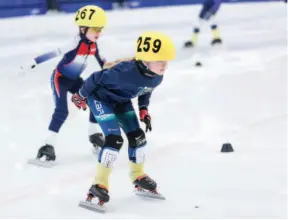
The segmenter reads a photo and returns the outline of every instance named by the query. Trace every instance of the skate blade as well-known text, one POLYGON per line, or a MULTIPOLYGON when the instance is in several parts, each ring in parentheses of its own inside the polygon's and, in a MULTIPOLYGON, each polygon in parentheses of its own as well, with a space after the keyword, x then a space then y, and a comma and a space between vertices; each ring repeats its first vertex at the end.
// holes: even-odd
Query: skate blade
POLYGON ((211 45, 214 51, 215 50, 222 50, 223 48, 223 47, 222 43, 218 43, 211 45))
POLYGON ((92 203, 93 202, 84 201, 80 201, 79 203, 79 207, 93 211, 99 212, 101 213, 105 213, 106 211, 105 207, 101 205, 92 203))
POLYGON ((29 162, 27 163, 42 167, 49 168, 55 166, 57 163, 54 161, 43 161, 36 159, 32 159, 27 161, 29 162))
POLYGON ((166 200, 166 198, 162 195, 158 193, 154 193, 147 191, 137 191, 139 190, 135 191, 135 194, 138 196, 146 197, 156 199, 162 200, 166 200))

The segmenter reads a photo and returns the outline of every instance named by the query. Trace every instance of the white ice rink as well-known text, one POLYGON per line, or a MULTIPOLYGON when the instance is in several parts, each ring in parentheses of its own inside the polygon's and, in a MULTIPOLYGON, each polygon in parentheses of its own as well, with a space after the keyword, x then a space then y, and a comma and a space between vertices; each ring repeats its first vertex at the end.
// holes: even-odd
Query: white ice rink
MULTIPOLYGON (((73 23, 73 14, 54 15, 8 19, 0 19, 0 98, 1 102, 0 119, 0 218, 177 218, 287 218, 287 96, 286 92, 287 82, 286 5, 280 1, 274 3, 224 4, 219 13, 218 21, 224 44, 221 49, 211 49, 209 45, 211 38, 209 28, 203 30, 197 55, 203 64, 203 68, 194 67, 194 49, 182 49, 183 42, 191 36, 193 24, 196 20, 200 6, 171 7, 130 11, 109 12, 109 23, 99 43, 103 55, 109 60, 133 54, 135 37, 145 30, 159 30, 171 35, 175 41, 177 48, 177 59, 171 64, 163 82, 152 97, 150 109, 153 121, 153 132, 147 134, 148 150, 146 170, 152 178, 157 180, 160 190, 166 197, 167 201, 158 201, 140 198, 133 195, 133 188, 128 176, 128 165, 127 140, 123 147, 111 178, 111 202, 107 204, 108 211, 105 215, 78 208, 78 202, 84 199, 95 173, 96 158, 91 153, 91 147, 87 139, 88 113, 79 111, 69 102, 70 114, 60 133, 58 144, 55 148, 59 165, 51 169, 37 167, 25 164, 27 160, 36 156, 37 150, 43 143, 54 106, 49 80, 57 59, 38 67, 35 71, 20 73, 18 67, 36 55, 56 47, 72 37, 76 29, 73 23), (236 152, 227 154, 219 153, 223 142, 231 142, 236 152)), ((86 76, 99 68, 95 62, 85 72, 86 76)))

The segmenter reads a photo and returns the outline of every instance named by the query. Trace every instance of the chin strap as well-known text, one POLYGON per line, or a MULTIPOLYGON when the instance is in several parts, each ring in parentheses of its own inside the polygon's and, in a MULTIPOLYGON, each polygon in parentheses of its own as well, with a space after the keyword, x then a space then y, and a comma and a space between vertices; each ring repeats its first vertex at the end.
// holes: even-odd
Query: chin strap
POLYGON ((136 63, 139 70, 141 74, 147 76, 147 77, 151 77, 153 78, 158 76, 158 75, 150 70, 148 66, 145 65, 142 61, 138 60, 137 59, 136 63))
MULTIPOLYGON (((84 32, 83 34, 85 37, 88 31, 88 27, 79 27, 81 28, 79 29, 84 28, 84 32)), ((83 33, 81 31, 80 29, 80 33, 83 33)))
POLYGON ((86 35, 88 31, 88 28, 90 27, 79 27, 79 35, 83 38, 84 38, 88 40, 86 36, 86 35), (81 28, 85 29, 84 30, 84 33, 82 33, 81 28))

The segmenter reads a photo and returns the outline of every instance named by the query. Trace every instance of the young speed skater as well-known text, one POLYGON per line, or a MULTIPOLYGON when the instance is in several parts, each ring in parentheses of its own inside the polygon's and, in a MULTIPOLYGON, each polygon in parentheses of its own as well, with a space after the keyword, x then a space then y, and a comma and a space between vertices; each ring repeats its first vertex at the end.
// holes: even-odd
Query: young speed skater
POLYGON ((218 28, 217 24, 213 22, 213 18, 215 17, 217 12, 219 9, 222 2, 222 0, 204 0, 202 6, 202 8, 199 15, 199 21, 198 25, 195 26, 193 32, 192 39, 186 42, 185 42, 184 46, 187 47, 191 47, 196 46, 198 40, 198 36, 200 32, 201 27, 206 23, 209 23, 212 32, 212 36, 213 38, 211 42, 211 45, 221 44, 222 42, 218 28))
MULTIPOLYGON (((31 63, 30 68, 33 68, 37 65, 48 60, 60 55, 64 56, 63 57, 53 72, 51 78, 51 85, 53 92, 55 108, 48 130, 48 134, 44 145, 38 150, 37 159, 29 161, 38 165, 47 164, 39 159, 45 156, 45 161, 54 161, 56 158, 54 148, 59 131, 68 116, 67 95, 68 92, 73 94, 77 92, 84 82, 81 76, 86 67, 88 56, 94 56, 102 69, 105 63, 105 61, 100 56, 98 47, 96 42, 100 36, 102 31, 105 26, 107 21, 107 17, 103 9, 97 6, 91 5, 87 5, 78 10, 75 15, 75 22, 79 29, 79 34, 76 40, 73 44, 39 56, 33 59, 33 63, 31 63)), ((90 110, 89 125, 89 139, 97 151, 98 146, 102 146, 104 142, 103 136, 98 127, 97 126, 97 121, 90 110)))
POLYGON ((131 101, 132 98, 138 97, 138 104, 140 121, 145 123, 146 128, 146 132, 152 131, 151 121, 151 117, 148 112, 149 101, 153 90, 161 83, 169 61, 175 59, 175 48, 173 43, 169 37, 162 33, 156 32, 145 32, 138 38, 136 48, 136 55, 134 60, 120 62, 111 68, 94 73, 84 81, 85 82, 78 92, 72 96, 72 101, 77 107, 85 110, 88 105, 96 118, 105 136, 105 142, 99 153, 97 167, 96 175, 85 202, 80 202, 81 207, 98 211, 105 211, 103 204, 109 201, 109 177, 120 150, 123 144, 123 138, 121 137, 120 128, 125 132, 128 140, 128 150, 130 169, 130 178, 135 187, 137 194, 161 199, 165 199, 162 195, 157 193, 157 183, 147 175, 144 171, 145 154, 146 140, 144 131, 140 127, 137 116, 131 101), (98 205, 91 201, 95 198, 99 200, 98 205))

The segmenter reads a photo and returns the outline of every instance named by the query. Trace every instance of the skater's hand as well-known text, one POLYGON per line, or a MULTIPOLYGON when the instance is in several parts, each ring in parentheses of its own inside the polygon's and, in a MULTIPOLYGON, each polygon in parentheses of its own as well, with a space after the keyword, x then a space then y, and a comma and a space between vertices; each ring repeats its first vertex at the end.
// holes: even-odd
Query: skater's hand
POLYGON ((151 121, 151 117, 148 112, 148 109, 146 107, 142 107, 141 109, 140 107, 140 121, 145 123, 146 127, 145 132, 146 130, 146 134, 147 132, 149 131, 147 130, 152 131, 151 121))
POLYGON ((37 65, 36 61, 33 59, 31 59, 31 60, 27 62, 20 66, 20 71, 23 72, 27 72, 35 68, 37 65))
POLYGON ((83 109, 84 111, 88 108, 87 107, 86 99, 79 94, 80 93, 76 93, 72 96, 71 100, 76 106, 77 107, 80 109, 83 109))

